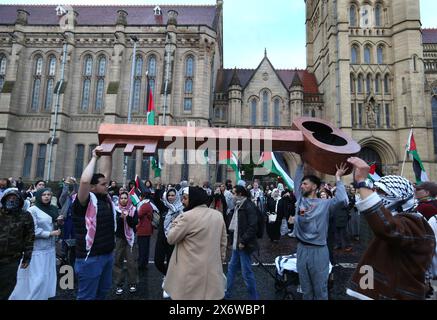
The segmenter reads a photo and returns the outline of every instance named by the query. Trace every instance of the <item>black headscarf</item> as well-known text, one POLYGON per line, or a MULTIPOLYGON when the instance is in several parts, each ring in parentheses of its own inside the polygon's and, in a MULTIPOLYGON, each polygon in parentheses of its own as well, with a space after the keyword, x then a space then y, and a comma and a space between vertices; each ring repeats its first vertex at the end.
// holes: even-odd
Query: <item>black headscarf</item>
POLYGON ((51 192, 52 191, 48 188, 42 188, 44 189, 39 189, 35 194, 35 206, 47 214, 52 217, 52 221, 55 222, 59 215, 58 210, 58 208, 50 203, 46 204, 42 203, 42 197, 43 193, 47 191, 51 192))
POLYGON ((207 204, 209 200, 209 198, 206 192, 203 188, 199 187, 189 187, 189 194, 188 192, 189 203, 188 207, 185 208, 184 211, 188 211, 196 207, 207 204))

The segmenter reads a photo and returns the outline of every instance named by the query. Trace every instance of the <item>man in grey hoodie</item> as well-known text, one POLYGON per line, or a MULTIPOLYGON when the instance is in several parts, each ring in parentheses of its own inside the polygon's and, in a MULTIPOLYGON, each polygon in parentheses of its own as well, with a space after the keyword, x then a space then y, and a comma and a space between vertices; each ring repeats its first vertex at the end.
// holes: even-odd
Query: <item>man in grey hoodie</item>
POLYGON ((341 180, 347 169, 346 164, 342 164, 337 168, 336 177, 336 193, 335 198, 329 199, 321 199, 317 197, 317 191, 320 186, 320 179, 313 175, 303 176, 303 163, 297 167, 294 181, 298 187, 295 192, 296 200, 296 213, 294 221, 295 224, 294 233, 298 241, 297 254, 297 267, 304 300, 328 300, 329 255, 327 244, 327 233, 328 229, 330 212, 335 212, 336 206, 346 206, 348 203, 348 197, 344 186, 341 180))

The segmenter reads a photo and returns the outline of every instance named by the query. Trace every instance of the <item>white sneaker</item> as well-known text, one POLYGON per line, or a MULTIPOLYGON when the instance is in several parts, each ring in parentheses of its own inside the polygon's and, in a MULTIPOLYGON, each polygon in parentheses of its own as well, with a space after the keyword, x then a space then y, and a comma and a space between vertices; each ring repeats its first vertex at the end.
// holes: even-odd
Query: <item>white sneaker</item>
POLYGON ((170 296, 164 289, 163 291, 163 298, 166 299, 170 298, 170 296))
POLYGON ((124 288, 118 287, 116 289, 116 295, 120 295, 123 294, 124 290, 122 289, 124 288))

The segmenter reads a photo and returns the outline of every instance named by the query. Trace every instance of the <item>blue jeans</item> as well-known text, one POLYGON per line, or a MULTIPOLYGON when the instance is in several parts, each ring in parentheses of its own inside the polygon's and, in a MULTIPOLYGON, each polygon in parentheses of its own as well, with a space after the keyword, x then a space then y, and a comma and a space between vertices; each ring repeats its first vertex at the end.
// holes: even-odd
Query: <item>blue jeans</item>
POLYGON ((254 274, 252 270, 252 264, 251 255, 246 252, 242 250, 237 249, 232 251, 232 256, 228 266, 227 277, 227 287, 225 295, 225 299, 231 299, 232 293, 232 289, 236 272, 241 268, 243 278, 248 291, 249 299, 254 300, 258 300, 259 296, 256 289, 256 283, 254 274))
POLYGON ((85 259, 76 259, 75 266, 75 271, 78 278, 78 283, 77 300, 104 300, 106 297, 112 286, 112 270, 114 257, 112 252, 111 254, 92 256, 85 261, 85 259))

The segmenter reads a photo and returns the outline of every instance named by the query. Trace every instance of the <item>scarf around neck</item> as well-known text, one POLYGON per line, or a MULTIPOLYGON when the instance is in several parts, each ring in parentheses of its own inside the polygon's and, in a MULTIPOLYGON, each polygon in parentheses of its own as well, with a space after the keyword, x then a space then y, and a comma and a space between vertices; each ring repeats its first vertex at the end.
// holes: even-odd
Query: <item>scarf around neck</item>
POLYGON ((164 231, 166 238, 171 227, 171 224, 178 215, 183 212, 184 208, 182 203, 181 200, 180 194, 178 193, 176 189, 171 188, 165 193, 163 197, 163 201, 164 205, 168 208, 168 211, 165 217, 164 222, 164 231), (167 195, 170 191, 174 192, 176 195, 175 201, 171 204, 167 199, 167 195))
MULTIPOLYGON (((133 228, 130 227, 127 222, 127 219, 123 219, 124 227, 124 232, 126 240, 131 248, 131 250, 133 249, 134 241, 134 232, 133 228)), ((124 211, 128 211, 128 216, 133 217, 134 217, 135 212, 136 208, 133 205, 131 200, 129 196, 128 198, 128 202, 126 206, 122 206, 119 201, 116 210, 121 213, 124 211)))

